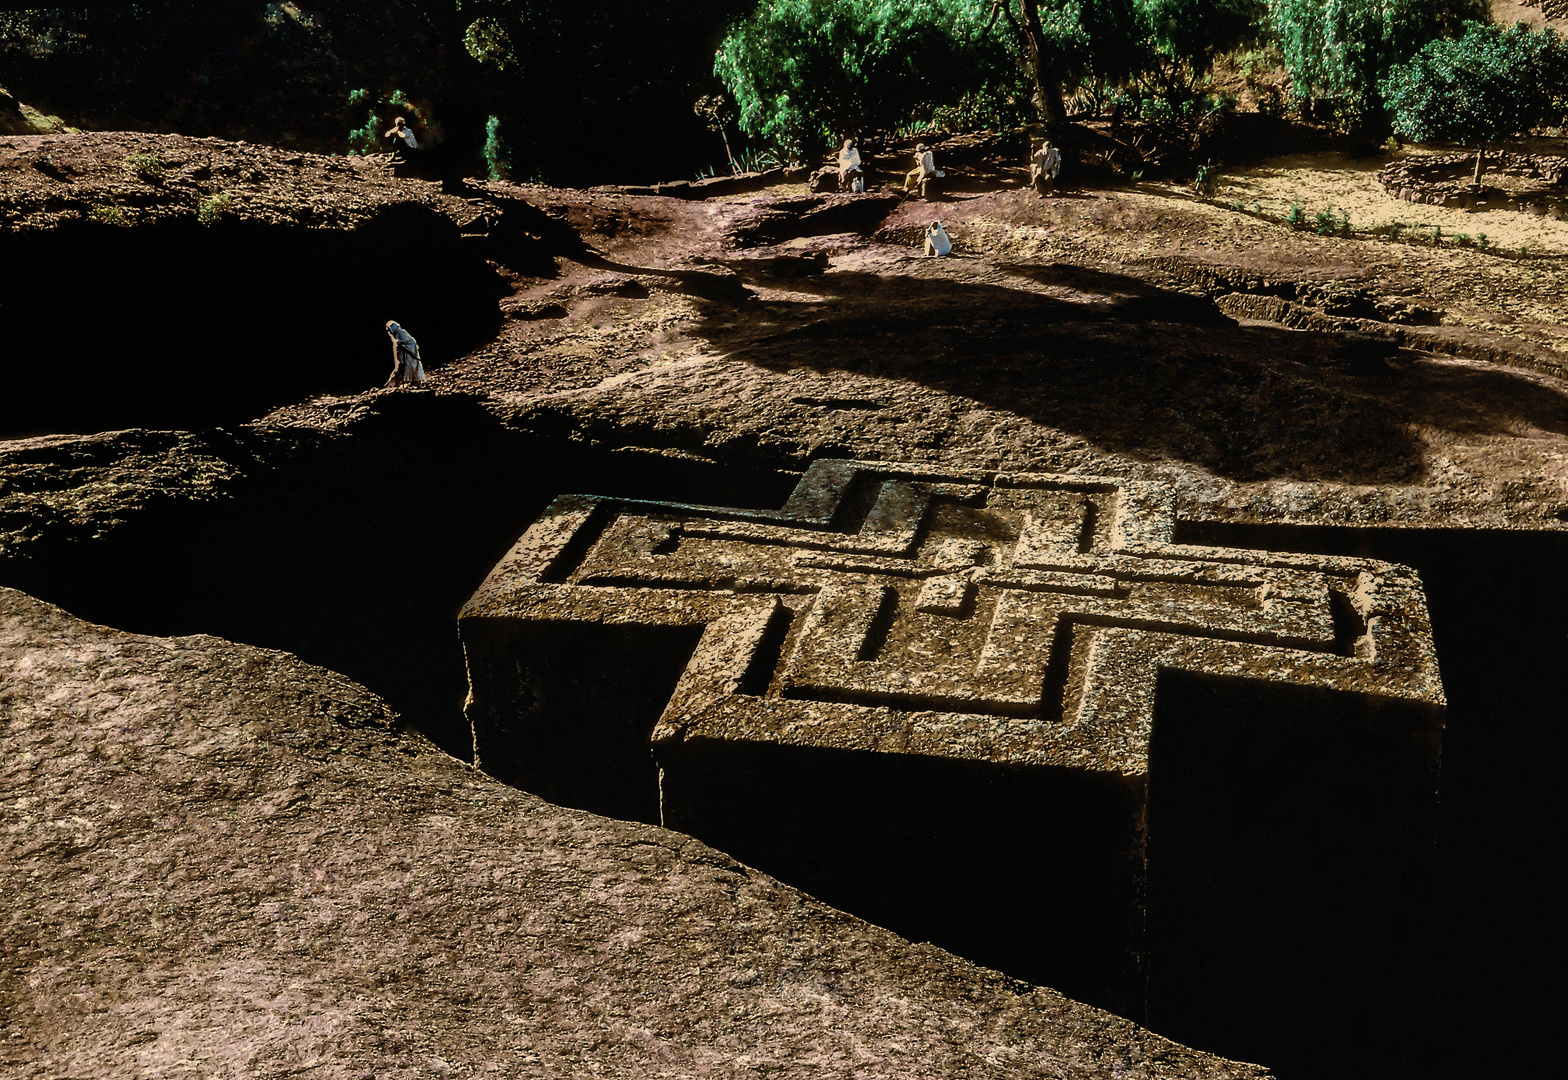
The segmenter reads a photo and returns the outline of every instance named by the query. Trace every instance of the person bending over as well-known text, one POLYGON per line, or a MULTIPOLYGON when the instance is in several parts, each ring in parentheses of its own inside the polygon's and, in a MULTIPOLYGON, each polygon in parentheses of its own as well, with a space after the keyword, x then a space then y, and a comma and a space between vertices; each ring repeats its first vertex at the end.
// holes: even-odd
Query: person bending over
POLYGON ((384 388, 408 385, 419 386, 426 381, 417 341, 396 322, 390 320, 384 325, 393 345, 394 368, 384 388))

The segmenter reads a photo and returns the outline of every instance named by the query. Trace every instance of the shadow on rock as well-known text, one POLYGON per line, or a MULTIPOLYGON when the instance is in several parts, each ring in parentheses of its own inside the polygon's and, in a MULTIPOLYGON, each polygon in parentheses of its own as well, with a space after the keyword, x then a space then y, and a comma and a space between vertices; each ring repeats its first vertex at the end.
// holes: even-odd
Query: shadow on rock
MULTIPOLYGON (((1359 379, 1341 360, 1338 340, 1331 335, 1236 324, 1201 297, 1151 286, 1137 279, 1069 266, 1013 266, 1006 270, 1052 288, 1053 296, 990 283, 857 272, 781 276, 785 288, 816 295, 816 301, 754 301, 739 322, 733 310, 711 312, 696 331, 730 356, 779 372, 808 367, 916 383, 1088 439, 1106 450, 1141 458, 1184 460, 1235 480, 1283 479, 1412 484, 1425 474, 1422 426, 1475 435, 1515 431, 1522 425, 1568 434, 1568 399, 1509 371, 1395 361, 1389 378, 1359 379)), ((771 284, 770 266, 735 264, 747 284, 771 284)))

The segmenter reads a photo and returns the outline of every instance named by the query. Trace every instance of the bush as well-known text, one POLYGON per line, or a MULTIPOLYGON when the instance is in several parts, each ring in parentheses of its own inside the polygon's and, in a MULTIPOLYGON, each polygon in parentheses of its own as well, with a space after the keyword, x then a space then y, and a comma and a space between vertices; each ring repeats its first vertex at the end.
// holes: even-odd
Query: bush
MULTIPOLYGON (((1472 21, 1461 39, 1430 42, 1406 64, 1396 67, 1383 83, 1396 131, 1413 141, 1451 140, 1482 147, 1499 138, 1561 121, 1568 115, 1568 44, 1551 29, 1533 33, 1523 23, 1507 28, 1472 21)), ((1478 182, 1482 164, 1478 157, 1476 177, 1478 182)))
POLYGON ((161 180, 165 167, 158 155, 151 152, 137 152, 127 156, 124 161, 125 169, 144 180, 151 183, 155 183, 161 180))
POLYGON ((1343 128, 1374 127, 1382 122, 1385 107, 1380 85, 1395 65, 1402 63, 1435 38, 1459 33, 1466 19, 1486 19, 1490 10, 1485 0, 1271 0, 1272 23, 1291 76, 1294 96, 1302 103, 1323 99, 1336 123, 1343 128))
POLYGON ((131 223, 121 208, 111 204, 100 204, 90 207, 88 214, 89 219, 107 225, 118 227, 128 227, 131 223))
POLYGON ((215 224, 225 216, 232 213, 232 197, 225 193, 219 193, 202 200, 197 209, 197 221, 204 226, 211 226, 215 224))
MULTIPOLYGON (((1193 190, 1202 196, 1209 197, 1216 195, 1218 190, 1220 169, 1212 161, 1197 168, 1193 184, 1193 190)), ((1238 201, 1234 207, 1239 210, 1241 205, 1238 201)))
POLYGON ((1336 212, 1332 207, 1319 212, 1314 219, 1315 232, 1320 235, 1335 235, 1348 234, 1350 230, 1350 224, 1347 216, 1341 212, 1336 212))
POLYGON ((486 138, 483 149, 483 154, 487 169, 488 179, 493 181, 510 180, 512 173, 510 154, 499 134, 500 122, 498 117, 491 115, 486 122, 486 138))
POLYGON ((374 111, 367 113, 367 120, 363 127, 352 129, 348 134, 349 155, 369 154, 382 144, 382 120, 374 111))

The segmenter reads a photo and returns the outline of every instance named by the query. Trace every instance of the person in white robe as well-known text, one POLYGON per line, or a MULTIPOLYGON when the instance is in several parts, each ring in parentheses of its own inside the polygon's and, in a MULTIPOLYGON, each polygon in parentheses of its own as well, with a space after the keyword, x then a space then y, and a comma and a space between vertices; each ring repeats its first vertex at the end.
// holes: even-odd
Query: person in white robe
POLYGON ((1061 169, 1062 159, 1059 150, 1048 140, 1041 143, 1032 156, 1031 161, 1031 184, 1042 196, 1053 193, 1055 181, 1061 169))
POLYGON ((954 246, 941 221, 933 221, 928 228, 925 241, 925 257, 937 257, 949 254, 954 246))
POLYGON ((863 178, 862 163, 859 151, 854 139, 847 139, 839 155, 839 190, 863 190, 863 178), (862 181, 857 187, 855 181, 862 181))
POLYGON ((427 379, 422 364, 418 342, 396 322, 388 320, 386 330, 393 343, 394 367, 385 388, 407 385, 421 386, 427 379))
POLYGON ((928 179, 945 177, 945 172, 936 168, 934 161, 934 153, 921 143, 915 147, 916 168, 906 174, 905 189, 911 190, 923 185, 928 179))

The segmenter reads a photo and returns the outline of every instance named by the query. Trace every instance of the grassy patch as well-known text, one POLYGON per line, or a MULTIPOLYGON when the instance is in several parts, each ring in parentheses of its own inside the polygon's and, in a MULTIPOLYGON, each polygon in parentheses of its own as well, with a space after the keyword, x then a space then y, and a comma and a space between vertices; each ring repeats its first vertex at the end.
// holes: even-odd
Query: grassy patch
POLYGON ((126 170, 147 182, 154 183, 161 181, 166 167, 157 154, 150 152, 137 152, 127 156, 123 163, 126 170))
POLYGON ((119 227, 128 227, 131 223, 122 209, 112 204, 99 204, 91 207, 88 212, 89 219, 108 225, 119 227))

